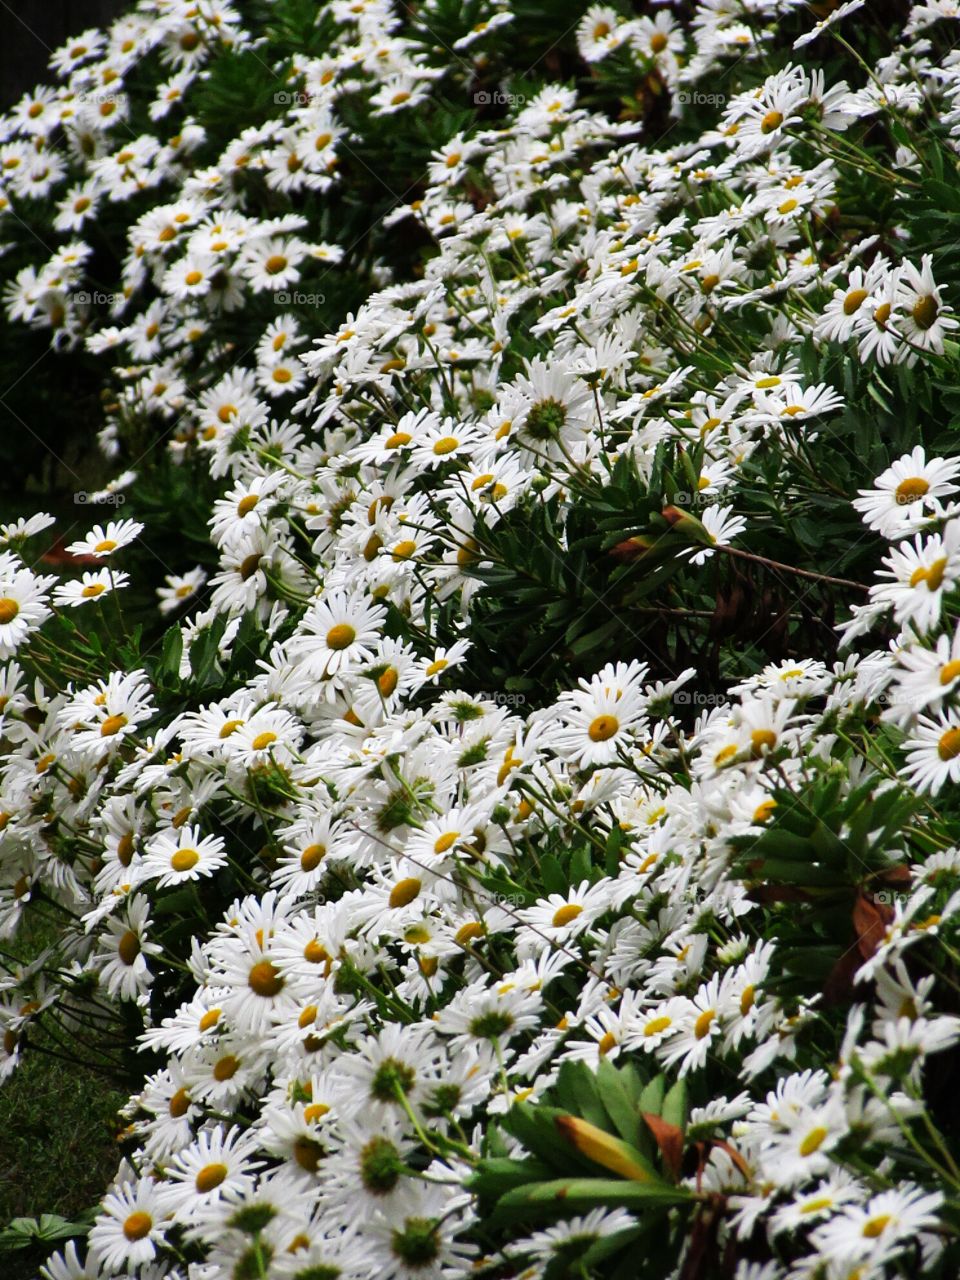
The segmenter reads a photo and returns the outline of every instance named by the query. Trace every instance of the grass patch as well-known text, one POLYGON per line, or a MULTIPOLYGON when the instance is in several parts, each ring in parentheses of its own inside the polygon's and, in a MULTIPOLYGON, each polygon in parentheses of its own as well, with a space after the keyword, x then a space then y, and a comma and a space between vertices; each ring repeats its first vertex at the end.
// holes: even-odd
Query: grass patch
MULTIPOLYGON (((37 1218, 43 1213, 54 1213, 71 1220, 95 1204, 116 1171, 120 1154, 116 1145, 117 1111, 129 1095, 113 1087, 101 1074, 28 1049, 21 1064, 0 1090, 0 1232, 17 1216, 37 1218)), ((11 1252, 0 1252, 0 1272, 5 1280, 34 1280, 38 1266, 53 1249, 48 1244, 11 1252)), ((23 961, 36 956, 51 939, 36 928, 20 937, 11 949, 23 961)))

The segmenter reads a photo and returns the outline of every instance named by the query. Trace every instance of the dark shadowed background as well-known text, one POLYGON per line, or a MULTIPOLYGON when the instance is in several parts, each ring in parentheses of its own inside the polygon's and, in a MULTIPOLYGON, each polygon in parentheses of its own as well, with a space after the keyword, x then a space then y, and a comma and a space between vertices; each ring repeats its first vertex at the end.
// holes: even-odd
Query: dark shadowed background
POLYGON ((0 107, 6 107, 17 101, 23 93, 45 79, 47 62, 51 53, 69 37, 88 27, 104 25, 126 8, 124 0, 0 0, 0 107))
MULTIPOLYGON (((92 432, 102 423, 87 403, 98 391, 96 383, 78 388, 72 366, 49 353, 49 332, 33 332, 20 325, 7 325, 0 311, 0 520, 10 519, 42 505, 35 496, 23 493, 28 481, 35 490, 76 489, 78 484, 70 480, 79 467, 73 451, 69 468, 58 463, 76 438, 85 441, 84 450, 93 456, 92 432)), ((0 0, 0 111, 7 110, 37 84, 49 82, 48 59, 57 48, 86 28, 104 26, 133 4, 133 0, 0 0)), ((24 263, 13 255, 0 262, 0 289, 24 263)), ((51 253, 54 240, 33 234, 40 261, 45 245, 51 253)), ((31 235, 22 235, 23 244, 32 245, 31 235)))

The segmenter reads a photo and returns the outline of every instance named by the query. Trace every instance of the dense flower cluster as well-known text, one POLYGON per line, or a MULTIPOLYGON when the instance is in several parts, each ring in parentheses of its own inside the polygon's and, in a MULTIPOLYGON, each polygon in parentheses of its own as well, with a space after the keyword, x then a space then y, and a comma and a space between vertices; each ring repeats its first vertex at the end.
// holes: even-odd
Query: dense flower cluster
MULTIPOLYGON (((882 470, 863 471, 850 360, 883 410, 894 379, 957 366, 956 327, 929 252, 893 232, 930 163, 910 126, 927 106, 941 114, 940 178, 960 142, 960 59, 935 60, 930 34, 954 6, 914 5, 901 42, 855 86, 806 67, 802 50, 864 4, 842 4, 768 75, 765 62, 795 4, 701 5, 687 27, 665 9, 636 19, 593 4, 576 26, 579 59, 598 74, 648 76, 679 123, 701 84, 728 88, 698 136, 647 142, 634 119, 612 120, 563 83, 545 83, 493 126, 460 130, 433 154, 423 195, 394 209, 387 228, 418 220, 435 246, 419 278, 390 280, 319 338, 277 305, 248 369, 209 344, 201 379, 187 354, 213 317, 297 284, 302 263, 341 254, 303 217, 249 213, 239 171, 288 198, 335 183, 341 96, 365 92, 376 120, 424 102, 442 67, 402 37, 384 0, 329 4, 330 58, 288 68, 292 108, 194 170, 199 125, 184 123, 176 147, 115 131, 125 116, 72 104, 149 52, 171 70, 149 111, 158 122, 188 96, 215 47, 257 48, 229 6, 153 3, 56 55, 66 88, 37 91, 18 107, 3 154, 11 204, 58 191, 57 229, 80 237, 99 204, 156 189, 158 202, 132 219, 116 326, 98 328, 72 298, 90 251, 78 238, 10 290, 11 313, 97 351, 123 352, 121 411, 103 441, 135 473, 119 418, 167 418, 169 456, 219 482, 207 523, 218 565, 169 574, 158 608, 172 619, 161 650, 97 671, 86 631, 123 625, 124 554, 145 528, 138 518, 103 520, 66 550, 91 564, 72 580, 33 571, 27 548, 51 521, 42 515, 0 529, 0 730, 0 938, 41 905, 62 917, 61 943, 0 980, 0 1074, 14 1071, 33 1025, 52 1013, 78 1042, 124 1015, 152 1069, 126 1110, 125 1157, 86 1240, 47 1263, 47 1280, 209 1280, 600 1275, 662 1207, 662 1276, 699 1276, 698 1250, 724 1251, 736 1280, 864 1280, 954 1266, 960 1178, 927 1077, 956 1042, 960 866, 951 788, 960 780, 960 463, 913 441, 882 470), (668 662, 637 627, 644 608, 693 620, 727 568, 789 577, 776 538, 819 547, 797 590, 842 592, 841 651, 726 667, 723 693, 706 695, 696 667, 668 662), (562 617, 564 653, 588 666, 525 711, 521 692, 538 655, 509 653, 511 630, 544 599, 534 575, 514 586, 523 543, 559 573, 589 544, 613 569, 587 616, 562 617), (545 1217, 489 1214, 491 1178, 548 1184, 536 1116, 569 1139, 571 1178, 604 1171, 603 1191, 569 1190, 545 1217), (550 1112, 578 1063, 604 1086, 638 1072, 654 1145, 607 1134, 588 1095, 550 1112), (864 180, 888 202, 881 236, 854 201, 864 180), (872 581, 843 577, 859 543, 876 551, 872 581), (44 143, 59 128, 70 138, 77 185, 44 143), (494 637, 504 688, 477 688, 494 637), (693 1105, 671 1122, 654 1098, 687 1090, 693 1105), (851 546, 809 541, 828 518, 851 546), (862 143, 872 120, 890 130, 887 150, 862 143), (494 603, 510 586, 519 608, 502 622, 494 603)), ((457 57, 511 22, 508 9, 479 9, 457 57)))

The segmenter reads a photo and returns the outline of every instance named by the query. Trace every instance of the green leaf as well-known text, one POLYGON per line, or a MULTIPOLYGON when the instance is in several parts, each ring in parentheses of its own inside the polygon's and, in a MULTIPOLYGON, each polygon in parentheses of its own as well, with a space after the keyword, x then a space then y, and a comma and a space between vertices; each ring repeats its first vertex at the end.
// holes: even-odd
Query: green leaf
POLYGON ((563 1109, 542 1104, 534 1105, 517 1101, 503 1118, 503 1127, 514 1135, 532 1155, 545 1162, 552 1168, 568 1168, 572 1160, 581 1167, 589 1167, 586 1161, 580 1161, 567 1143, 561 1137, 556 1127, 556 1117, 568 1115, 563 1109))
POLYGON ((611 830, 607 839, 605 849, 605 860, 604 869, 607 876, 615 879, 620 869, 620 853, 623 842, 623 829, 618 825, 614 825, 611 830))
POLYGON ((544 889, 547 894, 556 893, 565 896, 569 889, 569 880, 556 856, 552 854, 548 854, 540 859, 540 870, 544 889))
POLYGON ((164 636, 160 658, 155 669, 155 676, 160 683, 178 684, 183 648, 183 638, 181 628, 177 623, 168 628, 164 636))
POLYGON ((580 1116, 601 1128, 609 1128, 611 1121, 599 1095, 597 1075, 589 1064, 581 1061, 565 1061, 560 1067, 556 1083, 551 1093, 551 1099, 572 1116, 580 1116))
POLYGON ((667 1093, 664 1099, 660 1114, 665 1121, 676 1126, 685 1132, 689 1115, 689 1103, 687 1082, 683 1080, 678 1080, 667 1093))
POLYGON ((627 1082, 627 1076, 634 1070, 630 1065, 618 1070, 612 1062, 604 1058, 599 1061, 596 1075, 599 1097, 617 1131, 624 1140, 639 1147, 640 1123, 636 1100, 627 1082))
POLYGON ((479 1196, 490 1197, 498 1197, 510 1190, 530 1183, 549 1179, 551 1172, 550 1166, 536 1159, 487 1158, 481 1161, 467 1182, 467 1186, 479 1196))
POLYGON ((490 1225, 500 1225, 507 1221, 521 1220, 529 1215, 561 1212, 566 1215, 597 1207, 624 1207, 635 1211, 654 1210, 691 1202, 694 1196, 685 1188, 659 1183, 653 1185, 617 1179, 585 1178, 563 1178, 531 1184, 508 1192, 499 1200, 490 1220, 490 1225))
POLYGON ((645 1227, 638 1225, 601 1238, 595 1241, 579 1260, 580 1266, 584 1268, 593 1268, 603 1261, 619 1252, 627 1246, 640 1238, 645 1232, 645 1227))
POLYGON ((638 1111, 660 1115, 666 1090, 666 1077, 661 1073, 648 1082, 641 1092, 638 1103, 638 1111))

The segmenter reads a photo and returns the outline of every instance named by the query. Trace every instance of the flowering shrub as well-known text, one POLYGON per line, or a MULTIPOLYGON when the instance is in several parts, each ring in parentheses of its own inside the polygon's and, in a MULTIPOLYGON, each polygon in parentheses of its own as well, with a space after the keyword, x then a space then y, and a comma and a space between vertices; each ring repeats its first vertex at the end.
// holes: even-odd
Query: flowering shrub
POLYGON ((7 121, 11 253, 27 252, 28 190, 70 241, 49 262, 22 268, 8 291, 10 317, 113 363, 117 392, 100 440, 118 472, 56 574, 36 569, 49 515, 3 525, 0 561, 0 938, 37 916, 56 918, 58 940, 0 984, 1 1074, 13 1073, 38 1029, 130 1084, 120 1166, 88 1233, 46 1263, 46 1280, 287 1280, 635 1276, 782 1280, 956 1275, 960 1261, 960 1146, 952 1081, 959 1041, 960 461, 954 459, 960 61, 951 53, 953 6, 841 4, 813 28, 805 7, 776 1, 631 17, 609 5, 570 8, 571 41, 546 70, 523 63, 524 49, 550 47, 533 7, 426 3, 413 15, 380 1, 231 7, 152 3, 55 55, 62 86, 30 94, 7 121), (427 146, 426 177, 374 227, 364 291, 314 321, 300 298, 340 271, 358 288, 359 267, 333 213, 356 200, 338 162, 391 134, 427 146), (77 294, 91 283, 88 211, 114 206, 124 236, 110 325, 77 294), (194 531, 192 563, 153 543, 165 574, 153 619, 131 623, 139 545, 156 525, 194 531), (122 126, 144 112, 154 126, 194 101, 174 145, 122 126), (69 104, 118 78, 113 113, 69 104), (276 112, 242 86, 268 69, 276 112), (152 66, 167 73, 146 106, 133 95, 152 66))

